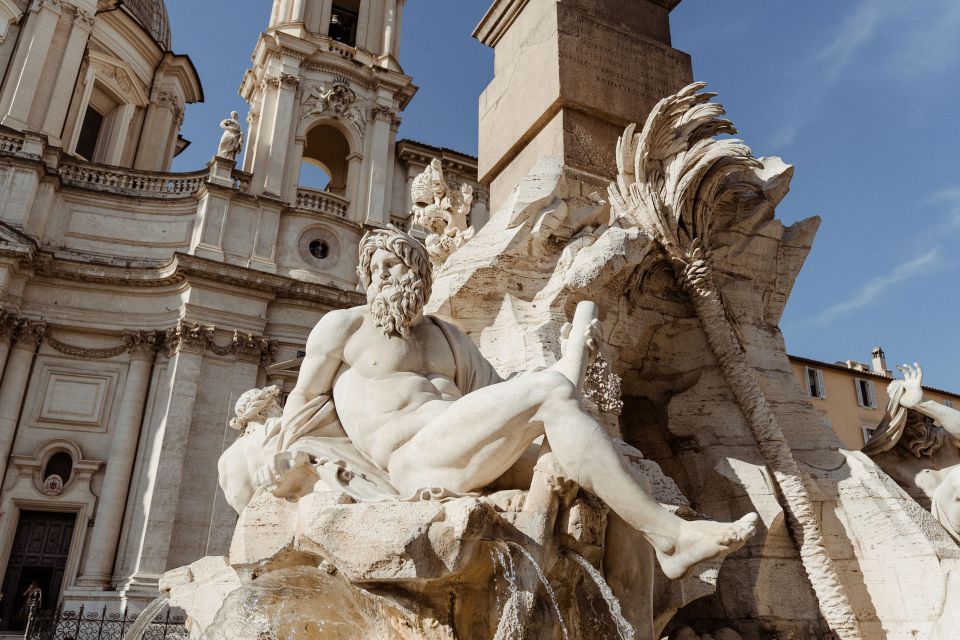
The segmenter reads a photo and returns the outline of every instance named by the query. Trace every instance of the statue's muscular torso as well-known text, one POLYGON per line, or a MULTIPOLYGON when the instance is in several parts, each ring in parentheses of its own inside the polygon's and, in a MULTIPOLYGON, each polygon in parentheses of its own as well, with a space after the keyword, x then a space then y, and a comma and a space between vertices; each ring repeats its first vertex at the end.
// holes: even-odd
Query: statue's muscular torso
POLYGON ((462 394, 454 384, 456 365, 452 350, 442 330, 429 318, 421 318, 413 326, 409 337, 385 336, 381 328, 376 327, 365 306, 338 313, 338 321, 348 324, 340 353, 340 363, 334 376, 332 390, 337 413, 344 430, 357 448, 384 469, 388 469, 391 455, 462 394))

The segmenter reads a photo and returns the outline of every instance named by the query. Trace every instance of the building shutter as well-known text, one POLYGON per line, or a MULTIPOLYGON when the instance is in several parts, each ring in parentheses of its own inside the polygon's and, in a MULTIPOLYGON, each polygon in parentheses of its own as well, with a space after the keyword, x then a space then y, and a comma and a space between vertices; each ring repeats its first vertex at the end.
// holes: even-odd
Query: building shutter
POLYGON ((819 395, 818 397, 825 400, 827 396, 823 373, 820 369, 815 370, 819 395))
POLYGON ((873 381, 868 380, 864 380, 864 385, 866 392, 867 397, 865 398, 866 402, 866 406, 870 408, 876 408, 876 401, 875 397, 873 381))
POLYGON ((853 380, 854 383, 858 404, 861 408, 862 407, 866 406, 865 398, 863 397, 861 381, 858 377, 853 380))

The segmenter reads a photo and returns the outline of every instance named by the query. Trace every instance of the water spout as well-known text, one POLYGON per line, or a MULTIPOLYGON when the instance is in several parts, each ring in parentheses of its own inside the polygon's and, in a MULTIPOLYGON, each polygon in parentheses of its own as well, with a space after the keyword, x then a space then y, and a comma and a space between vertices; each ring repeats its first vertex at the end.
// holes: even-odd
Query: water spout
POLYGON ((508 545, 508 550, 507 554, 509 557, 509 546, 516 547, 527 560, 530 565, 535 571, 540 582, 543 586, 559 624, 561 631, 564 640, 569 640, 569 634, 567 629, 559 607, 555 592, 539 565, 530 553, 521 545, 511 541, 504 541, 504 544, 508 545))
POLYGON ((162 595, 149 604, 137 617, 124 636, 124 640, 141 640, 145 637, 150 625, 167 604, 167 597, 162 595))
POLYGON ((568 552, 569 556, 582 567, 585 572, 590 576, 598 588, 607 605, 621 640, 635 640, 635 631, 631 624, 624 618, 619 601, 614 594, 603 576, 595 567, 579 554, 568 552))

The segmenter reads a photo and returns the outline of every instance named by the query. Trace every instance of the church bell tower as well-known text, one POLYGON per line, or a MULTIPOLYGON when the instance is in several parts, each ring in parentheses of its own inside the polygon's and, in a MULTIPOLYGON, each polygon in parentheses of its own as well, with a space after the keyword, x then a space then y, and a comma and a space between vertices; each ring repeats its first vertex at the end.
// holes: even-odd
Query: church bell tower
POLYGON ((246 74, 239 92, 249 104, 249 129, 242 169, 251 175, 250 191, 294 205, 307 200, 356 224, 380 226, 390 222, 389 201, 395 163, 395 146, 400 114, 417 90, 398 64, 401 14, 405 0, 274 0, 269 26, 256 45, 252 67, 246 74), (326 185, 304 184, 303 175, 325 175, 326 185))

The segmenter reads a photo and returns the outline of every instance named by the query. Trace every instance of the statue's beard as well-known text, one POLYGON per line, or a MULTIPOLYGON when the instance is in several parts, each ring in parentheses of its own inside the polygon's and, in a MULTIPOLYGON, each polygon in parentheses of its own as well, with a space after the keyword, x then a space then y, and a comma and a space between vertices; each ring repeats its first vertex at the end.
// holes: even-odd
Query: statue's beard
POLYGON ((389 336, 396 334, 404 338, 409 336, 411 326, 420 317, 425 301, 423 282, 414 272, 408 272, 399 279, 391 278, 375 287, 370 302, 370 313, 376 325, 383 330, 384 335, 389 336))

